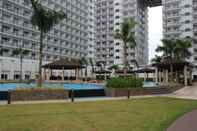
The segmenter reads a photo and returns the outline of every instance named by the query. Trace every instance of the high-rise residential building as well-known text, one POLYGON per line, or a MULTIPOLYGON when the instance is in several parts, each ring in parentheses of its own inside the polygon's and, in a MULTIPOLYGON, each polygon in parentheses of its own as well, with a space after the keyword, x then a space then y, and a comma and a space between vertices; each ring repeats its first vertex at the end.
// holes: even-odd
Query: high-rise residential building
POLYGON ((139 0, 96 0, 96 48, 96 58, 97 62, 102 62, 106 66, 110 66, 114 64, 122 65, 123 63, 123 55, 122 41, 118 40, 114 38, 114 32, 118 29, 120 29, 121 22, 125 19, 124 18, 132 17, 135 21, 137 23, 135 29, 135 34, 137 45, 135 49, 132 49, 128 48, 128 58, 130 65, 135 66, 137 62, 138 64, 143 65, 147 64, 148 60, 148 11, 147 2, 146 2, 139 0))
MULTIPOLYGON (((163 32, 164 38, 170 39, 183 38, 191 38, 195 40, 192 43, 192 47, 190 50, 192 54, 192 57, 188 60, 191 62, 196 66, 197 66, 197 0, 164 0, 162 1, 163 9, 163 32)), ((196 67, 193 71, 193 76, 197 76, 197 69, 196 67)))
MULTIPOLYGON (((1 79, 19 79, 19 56, 13 56, 13 50, 21 48, 29 50, 28 54, 24 56, 23 65, 23 79, 33 78, 38 70, 37 59, 38 59, 39 39, 39 31, 34 28, 33 27, 30 20, 31 19, 32 11, 30 0, 0 0, 0 46, 3 51, 1 58, 0 65, 1 79)), ((82 57, 93 57, 94 51, 94 32, 93 28, 94 22, 94 5, 93 0, 41 0, 42 4, 47 8, 53 9, 57 11, 61 10, 67 14, 67 18, 62 21, 53 28, 50 32, 45 35, 44 40, 44 52, 43 61, 47 62, 55 60, 61 57, 76 58, 78 59, 82 57)))

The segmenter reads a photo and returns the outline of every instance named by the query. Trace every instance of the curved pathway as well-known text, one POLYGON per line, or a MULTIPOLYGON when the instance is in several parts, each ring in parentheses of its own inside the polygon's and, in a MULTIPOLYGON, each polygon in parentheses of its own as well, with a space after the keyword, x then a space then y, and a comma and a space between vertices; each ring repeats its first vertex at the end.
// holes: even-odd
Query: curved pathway
POLYGON ((166 131, 197 131, 197 110, 194 110, 194 111, 187 113, 183 116, 174 122, 166 131))

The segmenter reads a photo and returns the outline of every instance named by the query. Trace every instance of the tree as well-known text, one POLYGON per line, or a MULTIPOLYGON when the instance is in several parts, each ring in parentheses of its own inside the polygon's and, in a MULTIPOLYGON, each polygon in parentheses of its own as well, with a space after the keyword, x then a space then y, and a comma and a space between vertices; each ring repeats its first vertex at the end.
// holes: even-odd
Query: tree
POLYGON ((20 82, 22 82, 22 78, 23 70, 22 71, 23 65, 23 57, 28 54, 29 54, 30 51, 22 48, 21 46, 19 49, 16 49, 12 51, 12 56, 18 56, 19 54, 20 60, 20 82))
POLYGON ((112 74, 110 75, 115 76, 116 75, 116 71, 119 69, 119 65, 113 64, 115 65, 112 65, 109 69, 113 70, 112 71, 112 74))
POLYGON ((81 64, 84 68, 85 66, 85 80, 87 80, 87 76, 88 72, 87 73, 88 62, 85 57, 82 57, 80 61, 81 64))
POLYGON ((172 64, 174 60, 176 47, 176 42, 175 40, 167 39, 163 39, 162 41, 162 45, 157 47, 156 52, 162 52, 163 54, 163 56, 164 58, 169 60, 170 64, 170 77, 172 81, 173 77, 173 64, 172 64))
POLYGON ((111 66, 110 69, 115 70, 115 71, 119 69, 119 65, 114 64, 114 65, 111 66))
POLYGON ((162 60, 162 56, 155 55, 155 59, 154 57, 151 61, 153 63, 160 63, 162 60))
POLYGON ((189 48, 193 47, 192 46, 191 41, 187 39, 180 39, 176 40, 176 56, 178 60, 185 60, 189 58, 190 58, 191 54, 192 55, 190 51, 189 52, 189 48))
POLYGON ((94 73, 95 72, 93 59, 91 58, 89 58, 89 63, 90 63, 92 70, 91 68, 92 72, 91 70, 92 74, 92 78, 94 73))
POLYGON ((41 0, 31 0, 31 2, 33 10, 33 14, 31 18, 31 22, 34 27, 37 27, 40 32, 40 36, 39 53, 39 70, 38 81, 37 85, 38 87, 42 87, 42 70, 41 65, 42 67, 43 48, 43 42, 44 34, 45 34, 52 29, 52 27, 58 23, 66 17, 65 13, 61 12, 63 11, 56 12, 58 11, 48 9, 43 6, 42 5, 40 1, 41 0))
POLYGON ((175 40, 165 39, 162 40, 162 45, 157 47, 156 50, 156 52, 162 52, 163 53, 163 57, 170 57, 172 59, 174 57, 174 53, 176 48, 176 44, 175 40))
POLYGON ((121 25, 121 29, 120 30, 116 30, 114 38, 115 37, 117 39, 121 40, 123 45, 123 56, 124 70, 124 74, 126 77, 127 73, 127 72, 129 65, 127 58, 127 49, 128 47, 133 48, 135 48, 136 45, 135 34, 134 30, 136 23, 133 18, 126 18, 121 25))
POLYGON ((168 60, 170 63, 171 81, 173 78, 173 62, 181 60, 184 60, 190 57, 191 55, 190 50, 189 52, 189 48, 191 48, 192 44, 191 46, 191 41, 188 39, 163 39, 162 41, 162 45, 157 47, 156 52, 162 52, 163 54, 164 61, 168 60))

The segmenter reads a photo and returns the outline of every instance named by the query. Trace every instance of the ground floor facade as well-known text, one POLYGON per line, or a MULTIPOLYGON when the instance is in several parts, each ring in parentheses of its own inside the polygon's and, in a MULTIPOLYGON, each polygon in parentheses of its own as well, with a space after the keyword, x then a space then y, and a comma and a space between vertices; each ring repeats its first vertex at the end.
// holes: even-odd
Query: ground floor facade
MULTIPOLYGON (((19 80, 20 78, 20 59, 8 57, 0 57, 0 80, 19 80)), ((25 80, 29 80, 36 79, 36 78, 38 74, 38 61, 35 60, 23 59, 22 66, 22 79, 25 80)), ((76 73, 74 70, 65 70, 64 72, 64 76, 73 77, 77 74, 76 73)), ((52 70, 52 72, 53 76, 58 77, 58 76, 62 76, 62 71, 58 70, 52 70)), ((46 73, 48 80, 51 74, 51 70, 44 70, 43 68, 43 77, 46 73)), ((88 67, 88 72, 87 74, 89 78, 91 75, 91 67, 88 67)), ((80 72, 80 76, 84 75, 85 69, 84 69, 80 72)), ((48 61, 44 61, 43 64, 45 64, 49 63, 48 61)))

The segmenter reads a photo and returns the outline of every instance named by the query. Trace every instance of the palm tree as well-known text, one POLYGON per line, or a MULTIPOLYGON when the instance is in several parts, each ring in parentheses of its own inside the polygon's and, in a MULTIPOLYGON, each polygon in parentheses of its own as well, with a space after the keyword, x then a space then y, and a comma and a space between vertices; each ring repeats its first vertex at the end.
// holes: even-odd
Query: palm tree
POLYGON ((82 57, 80 61, 81 64, 84 68, 85 66, 85 80, 87 80, 87 76, 88 72, 87 73, 88 62, 85 57, 82 57))
POLYGON ((126 77, 127 73, 127 72, 129 65, 127 58, 127 49, 128 47, 133 48, 135 48, 136 44, 135 38, 135 34, 134 30, 136 23, 133 18, 126 18, 121 25, 121 27, 120 31, 118 30, 117 29, 114 37, 117 39, 121 40, 123 45, 123 56, 124 70, 124 74, 126 77))
POLYGON ((16 49, 12 51, 12 56, 18 56, 19 54, 20 58, 20 82, 22 82, 22 78, 23 70, 22 71, 23 65, 23 57, 28 54, 29 54, 30 51, 28 50, 22 49, 22 47, 18 48, 20 49, 16 49))
POLYGON ((160 63, 162 60, 162 56, 155 55, 155 59, 154 57, 151 61, 153 63, 160 63))
POLYGON ((113 64, 115 65, 113 65, 110 67, 111 69, 116 71, 117 70, 119 69, 119 65, 113 64))
POLYGON ((178 60, 184 60, 190 58, 191 54, 192 55, 190 51, 189 52, 189 48, 193 47, 192 46, 191 41, 187 39, 179 39, 177 40, 176 41, 176 56, 178 60))
POLYGON ((91 58, 89 58, 89 63, 90 63, 92 70, 91 68, 92 72, 91 70, 92 74, 92 78, 94 73, 95 72, 93 59, 91 58))
POLYGON ((176 41, 174 40, 167 39, 163 39, 162 41, 162 45, 157 47, 156 52, 161 52, 163 53, 163 57, 168 59, 170 63, 170 71, 171 81, 173 78, 173 64, 172 64, 174 60, 176 49, 176 41))
POLYGON ((176 41, 174 40, 167 39, 163 39, 162 41, 162 45, 157 47, 156 52, 162 52, 164 57, 170 57, 172 59, 174 57, 174 53, 176 48, 176 41))
POLYGON ((66 17, 65 13, 61 12, 62 11, 58 12, 57 11, 48 9, 42 6, 40 0, 31 0, 31 2, 33 10, 33 14, 31 20, 31 22, 33 26, 37 27, 40 32, 40 37, 39 54, 39 75, 37 87, 42 87, 42 70, 41 65, 42 67, 43 48, 43 42, 44 34, 45 34, 52 29, 52 27, 58 23, 66 17))
POLYGON ((184 60, 190 57, 191 55, 190 50, 189 52, 189 48, 191 48, 192 44, 191 46, 191 41, 188 39, 175 39, 177 40, 171 39, 173 40, 167 39, 163 39, 162 41, 162 45, 157 47, 156 51, 158 52, 162 52, 163 53, 163 57, 168 59, 170 63, 171 81, 173 78, 173 64, 171 64, 175 61, 182 60, 184 60))

